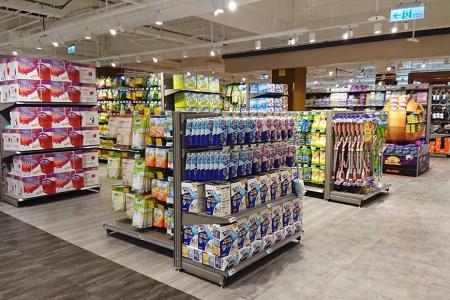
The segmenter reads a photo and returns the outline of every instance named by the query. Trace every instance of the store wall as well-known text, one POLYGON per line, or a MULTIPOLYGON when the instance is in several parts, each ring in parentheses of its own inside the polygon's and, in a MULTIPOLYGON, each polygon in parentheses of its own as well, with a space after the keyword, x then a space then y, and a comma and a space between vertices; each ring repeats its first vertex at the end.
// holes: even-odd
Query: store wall
POLYGON ((251 56, 235 57, 230 57, 224 56, 225 72, 235 73, 252 71, 298 68, 310 66, 333 65, 348 63, 361 63, 369 61, 382 60, 389 60, 410 59, 448 56, 450 52, 450 33, 445 35, 425 36, 419 38, 421 42, 417 43, 409 42, 403 39, 379 41, 355 44, 341 44, 331 47, 327 47, 269 54, 252 54, 251 56))
POLYGON ((441 71, 439 72, 415 72, 409 73, 408 78, 408 83, 414 83, 415 81, 432 84, 443 84, 447 85, 450 81, 450 72, 448 71, 441 71))

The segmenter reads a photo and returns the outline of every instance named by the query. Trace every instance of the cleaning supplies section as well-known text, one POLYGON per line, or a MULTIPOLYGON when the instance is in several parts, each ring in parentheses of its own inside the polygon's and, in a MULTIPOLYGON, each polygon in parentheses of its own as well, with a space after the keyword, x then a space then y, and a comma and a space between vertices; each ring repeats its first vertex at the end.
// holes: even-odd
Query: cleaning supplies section
POLYGON ((3 178, 2 200, 17 206, 24 201, 80 190, 99 190, 98 163, 97 149, 99 142, 98 114, 96 105, 95 76, 95 67, 72 62, 20 57, 10 57, 0 62, 1 70, 1 95, 2 125, 7 126, 2 132, 2 162, 6 167, 6 178, 3 178))
POLYGON ((175 168, 175 173, 181 172, 181 189, 175 188, 175 198, 180 199, 182 212, 180 220, 183 227, 181 252, 182 260, 177 257, 177 248, 175 263, 177 267, 210 281, 223 285, 226 279, 247 266, 286 244, 300 239, 302 232, 302 200, 292 192, 292 180, 297 177, 298 169, 295 165, 295 120, 292 116, 284 115, 238 113, 231 115, 214 115, 176 114, 175 121, 185 134, 181 135, 183 147, 175 150, 175 157, 181 157, 182 165, 175 168))

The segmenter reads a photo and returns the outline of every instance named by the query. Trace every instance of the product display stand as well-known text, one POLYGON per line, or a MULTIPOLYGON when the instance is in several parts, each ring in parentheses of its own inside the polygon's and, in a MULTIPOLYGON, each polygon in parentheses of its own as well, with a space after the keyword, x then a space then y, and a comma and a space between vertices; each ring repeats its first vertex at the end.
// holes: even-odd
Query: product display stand
POLYGON ((378 120, 378 126, 374 128, 375 119, 372 114, 352 112, 332 112, 333 126, 333 133, 331 143, 334 147, 333 160, 333 172, 330 172, 331 189, 329 200, 339 202, 360 206, 366 201, 389 191, 390 185, 381 182, 383 166, 384 133, 385 131, 384 125, 378 120))
MULTIPOLYGON (((284 204, 299 197, 292 193, 238 212, 230 215, 223 216, 217 216, 201 212, 197 213, 193 213, 183 210, 181 201, 183 192, 181 185, 186 180, 185 166, 187 155, 191 153, 200 153, 215 150, 219 151, 226 148, 226 146, 216 146, 194 147, 185 145, 186 130, 186 122, 191 119, 221 117, 223 114, 215 113, 187 113, 175 112, 174 117, 174 159, 177 163, 174 166, 174 190, 175 204, 174 208, 175 224, 175 247, 174 256, 176 268, 217 284, 223 287, 225 284, 225 280, 259 260, 289 243, 293 242, 298 243, 304 230, 296 231, 286 238, 265 247, 258 252, 245 258, 240 262, 224 269, 220 269, 225 263, 229 264, 228 257, 215 256, 217 269, 204 263, 206 258, 211 255, 203 251, 203 264, 202 261, 202 251, 190 248, 183 245, 184 226, 196 225, 205 226, 232 226, 252 215, 258 214, 265 210, 269 210, 273 207, 284 204), (189 258, 185 257, 189 254, 189 258)), ((240 113, 232 113, 233 116, 255 116, 258 114, 240 113)))
POLYGON ((450 155, 450 86, 446 85, 432 85, 430 87, 428 105, 429 107, 427 116, 429 132, 430 148, 430 157, 448 158, 450 155))

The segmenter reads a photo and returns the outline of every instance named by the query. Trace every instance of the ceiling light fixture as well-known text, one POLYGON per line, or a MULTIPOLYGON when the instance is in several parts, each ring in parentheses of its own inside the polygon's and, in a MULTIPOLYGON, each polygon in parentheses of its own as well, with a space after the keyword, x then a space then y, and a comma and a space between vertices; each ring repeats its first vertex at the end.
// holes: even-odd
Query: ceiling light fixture
POLYGON ((333 71, 329 71, 328 75, 331 76, 333 76, 334 72, 333 71))
POLYGON ((14 50, 13 52, 12 50, 12 55, 17 56, 19 55, 19 52, 14 50))
POLYGON ((59 47, 59 43, 55 41, 51 43, 53 44, 52 45, 55 47, 59 47))
POLYGON ((242 82, 245 82, 246 80, 246 78, 244 76, 242 79, 242 82))
POLYGON ((122 26, 122 25, 119 24, 118 27, 117 27, 120 32, 123 33, 125 32, 125 30, 122 26))
POLYGON ((376 34, 377 35, 382 33, 382 23, 380 22, 375 22, 374 25, 374 34, 376 34))
POLYGON ((158 10, 155 15, 155 23, 158 27, 159 26, 163 25, 163 22, 160 11, 158 10))
POLYGON ((409 29, 409 23, 408 22, 404 22, 403 25, 403 29, 406 31, 410 30, 409 29))
POLYGON ((117 30, 113 28, 112 27, 109 31, 112 36, 116 36, 117 34, 117 30))
POLYGON ((296 44, 296 38, 294 37, 289 37, 288 41, 288 45, 291 45, 292 46, 296 44))
POLYGON ((210 52, 209 53, 211 57, 214 57, 216 54, 216 52, 214 48, 210 49, 210 52))
POLYGON ((255 48, 256 50, 260 50, 262 45, 261 40, 256 40, 255 43, 255 48))
POLYGON ((158 57, 157 56, 153 56, 152 59, 154 63, 158 63, 158 57))
POLYGON ((349 31, 347 28, 346 30, 342 36, 343 39, 345 40, 349 39, 350 35, 349 31))
POLYGON ((224 13, 224 0, 213 0, 214 15, 217 16, 224 13))
POLYGON ((315 32, 310 32, 309 35, 309 43, 315 43, 316 41, 316 36, 315 32))
POLYGON ((353 78, 351 78, 350 80, 349 78, 349 83, 352 83, 353 82, 353 78))
POLYGON ((315 82, 314 80, 314 85, 317 85, 318 83, 317 79, 315 82))
POLYGON ((396 23, 395 22, 391 29, 391 33, 397 33, 398 31, 398 24, 396 23))
POLYGON ((136 59, 136 63, 141 63, 142 62, 139 56, 137 56, 136 59))
POLYGON ((426 68, 427 65, 425 61, 421 64, 421 68, 423 69, 426 68))
POLYGON ((236 1, 232 0, 230 0, 228 3, 228 10, 233 11, 231 12, 236 11, 237 7, 237 5, 236 1))
POLYGON ((115 67, 114 68, 118 65, 114 62, 111 62, 111 67, 115 67))
POLYGON ((386 70, 389 72, 392 70, 392 67, 389 65, 386 70))
POLYGON ((188 58, 188 54, 187 50, 183 50, 182 53, 182 57, 184 58, 188 58))
POLYGON ((335 86, 337 89, 339 86, 338 82, 335 86))
POLYGON ((83 37, 87 40, 91 40, 92 38, 92 36, 89 30, 87 28, 86 30, 85 37, 83 37))
POLYGON ((101 63, 98 61, 96 61, 96 67, 101 67, 101 63))

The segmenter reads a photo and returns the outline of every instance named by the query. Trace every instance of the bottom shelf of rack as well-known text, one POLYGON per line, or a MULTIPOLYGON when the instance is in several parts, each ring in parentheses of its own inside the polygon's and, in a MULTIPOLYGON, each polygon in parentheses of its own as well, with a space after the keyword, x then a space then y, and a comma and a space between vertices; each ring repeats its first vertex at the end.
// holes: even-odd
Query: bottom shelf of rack
POLYGON ((96 185, 92 186, 86 187, 80 189, 72 190, 58 193, 51 195, 42 195, 33 197, 23 198, 17 196, 12 194, 7 193, 3 193, 1 196, 1 200, 14 206, 19 207, 22 203, 34 200, 40 200, 53 198, 55 199, 59 197, 62 197, 68 194, 72 194, 76 192, 86 191, 95 192, 100 192, 100 189, 101 185, 96 185))
POLYGON ((331 191, 330 194, 330 201, 332 201, 361 206, 363 202, 364 202, 380 194, 384 194, 388 193, 389 190, 391 185, 389 184, 384 184, 384 186, 376 189, 373 191, 369 193, 365 194, 360 194, 345 192, 335 191, 331 191))
POLYGON ((430 157, 446 158, 450 156, 450 154, 442 154, 434 153, 430 153, 430 157))
POLYGON ((324 187, 317 186, 305 184, 305 188, 307 192, 322 193, 324 192, 324 187))
POLYGON ((140 240, 145 242, 165 248, 174 251, 174 241, 164 232, 158 228, 153 227, 142 229, 137 229, 131 225, 131 220, 127 218, 123 218, 109 223, 102 224, 104 228, 108 234, 117 233, 140 240))
POLYGON ((182 269, 186 272, 201 278, 217 284, 223 287, 225 284, 225 279, 230 277, 249 266, 255 263, 264 257, 268 255, 290 243, 299 243, 300 240, 303 233, 303 231, 295 233, 291 236, 267 249, 262 251, 256 255, 251 257, 240 263, 234 267, 226 271, 219 270, 187 258, 183 257, 182 262, 182 269))

